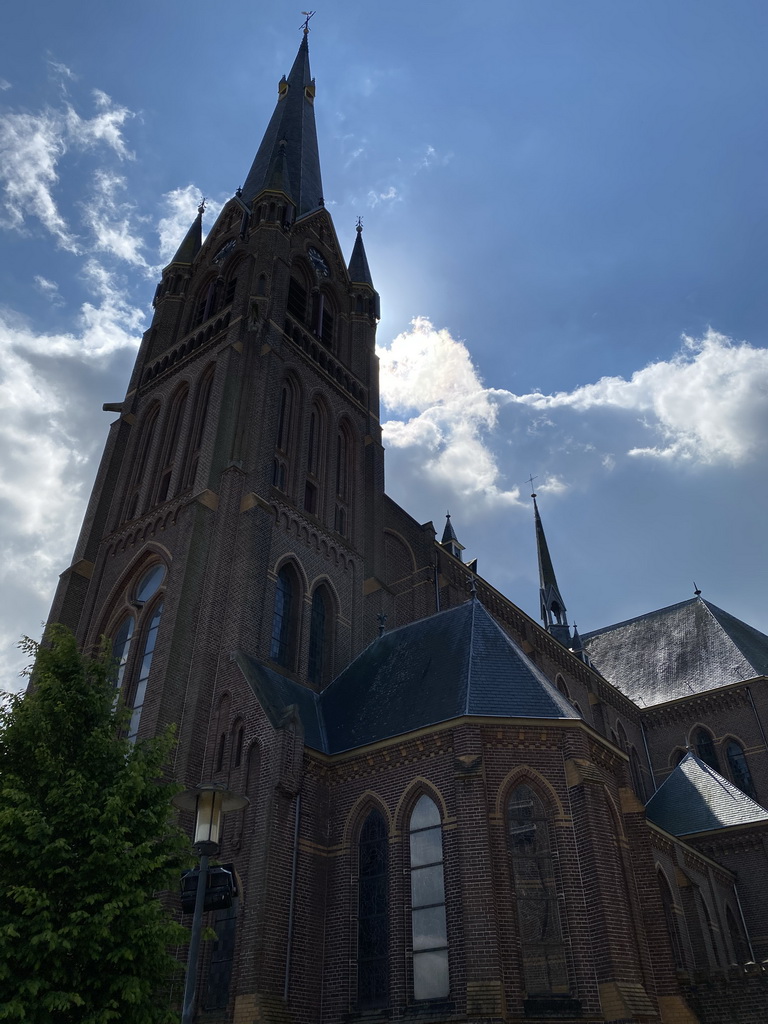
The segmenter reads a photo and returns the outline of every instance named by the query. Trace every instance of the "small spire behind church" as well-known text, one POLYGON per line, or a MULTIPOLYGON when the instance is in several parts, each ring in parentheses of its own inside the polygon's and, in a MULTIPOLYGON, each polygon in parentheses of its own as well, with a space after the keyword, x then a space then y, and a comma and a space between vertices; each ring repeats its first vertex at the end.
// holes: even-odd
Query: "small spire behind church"
POLYGON ((451 515, 449 511, 446 514, 446 522, 441 542, 441 546, 461 562, 462 560, 461 553, 465 547, 459 542, 451 521, 451 515))
MULTIPOLYGON (((545 629, 556 639, 566 647, 571 648, 572 644, 571 632, 568 623, 565 604, 559 590, 540 515, 538 510, 536 493, 532 492, 531 496, 533 501, 540 584, 541 617, 545 629)), ((532 487, 535 476, 528 479, 532 487)))

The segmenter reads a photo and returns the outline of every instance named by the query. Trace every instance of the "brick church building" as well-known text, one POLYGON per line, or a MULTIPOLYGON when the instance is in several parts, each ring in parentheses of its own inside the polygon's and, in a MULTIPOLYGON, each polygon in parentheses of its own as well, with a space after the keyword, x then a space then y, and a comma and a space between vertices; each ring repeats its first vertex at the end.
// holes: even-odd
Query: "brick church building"
POLYGON ((207 944, 201 967, 199 1020, 304 1024, 392 1021, 758 1022, 768 1019, 768 854, 768 638, 696 595, 690 601, 581 637, 569 624, 537 506, 534 513, 541 577, 542 624, 531 619, 466 564, 450 518, 439 540, 432 523, 420 524, 385 494, 375 337, 379 305, 359 225, 348 262, 324 204, 306 31, 251 168, 203 241, 201 209, 162 277, 126 394, 110 432, 72 564, 62 576, 50 619, 72 626, 83 645, 111 636, 134 737, 177 723, 174 775, 188 787, 212 779, 250 797, 249 807, 227 817, 221 859, 235 863, 242 885, 232 909, 207 916, 219 939, 207 944))

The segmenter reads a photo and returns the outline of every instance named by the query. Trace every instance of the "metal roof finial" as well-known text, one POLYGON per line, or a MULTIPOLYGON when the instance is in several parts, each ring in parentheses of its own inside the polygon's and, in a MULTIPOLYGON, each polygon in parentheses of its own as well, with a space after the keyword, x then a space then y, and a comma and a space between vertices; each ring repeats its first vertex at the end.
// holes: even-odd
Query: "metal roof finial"
POLYGON ((203 214, 206 208, 207 198, 205 197, 201 197, 200 202, 198 208, 198 212, 201 216, 203 214))
POLYGON ((531 492, 532 492, 530 496, 535 499, 537 496, 533 489, 533 482, 537 477, 531 475, 527 481, 531 488, 531 492))
POLYGON ((311 18, 317 12, 313 11, 302 11, 301 13, 305 16, 305 20, 303 24, 303 30, 304 36, 307 36, 309 32, 309 22, 311 18))
POLYGON ((702 591, 698 588, 696 583, 694 579, 694 593, 697 597, 701 595, 702 591))
POLYGON ((363 220, 361 216, 358 216, 356 226, 356 231, 358 234, 362 233, 363 227, 363 220))

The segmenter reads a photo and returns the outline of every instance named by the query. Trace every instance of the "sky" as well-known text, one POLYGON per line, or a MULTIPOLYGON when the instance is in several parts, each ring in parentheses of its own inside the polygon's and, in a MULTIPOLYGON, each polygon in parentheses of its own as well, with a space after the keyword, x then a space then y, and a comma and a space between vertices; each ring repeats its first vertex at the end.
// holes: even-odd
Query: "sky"
MULTIPOLYGON (((388 492, 420 522, 432 521, 441 534, 447 509, 468 558, 478 557, 480 574, 533 617, 538 617, 538 580, 529 477, 533 482, 568 616, 582 633, 692 597, 695 581, 705 598, 768 633, 765 511, 768 507, 768 302, 767 77, 768 5, 762 0, 503 0, 425 2, 333 0, 311 20, 310 48, 325 199, 348 256, 358 215, 382 309, 379 331, 388 492)), ((301 39, 302 14, 283 0, 202 4, 195 0, 134 0, 129 9, 98 0, 40 1, 5 12, 0 58, 0 687, 16 689, 25 659, 15 646, 22 633, 38 638, 60 572, 68 566, 111 416, 100 406, 121 401, 161 268, 192 221, 201 195, 208 197, 207 225, 244 179, 301 39)))

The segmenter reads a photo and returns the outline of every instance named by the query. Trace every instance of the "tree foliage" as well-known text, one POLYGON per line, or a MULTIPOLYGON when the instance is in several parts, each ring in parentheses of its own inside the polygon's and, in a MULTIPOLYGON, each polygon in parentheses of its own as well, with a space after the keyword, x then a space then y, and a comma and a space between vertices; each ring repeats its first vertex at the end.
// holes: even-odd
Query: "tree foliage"
POLYGON ((0 1019, 29 1024, 154 1024, 179 1019, 168 1007, 168 982, 178 964, 171 952, 188 937, 156 895, 177 885, 179 873, 188 859, 188 841, 172 822, 169 801, 174 789, 161 780, 173 743, 172 735, 131 745, 123 738, 125 714, 115 701, 114 672, 107 644, 92 658, 82 657, 69 630, 53 626, 40 646, 28 640, 23 645, 36 659, 34 686, 25 696, 6 695, 0 725, 0 1019))

